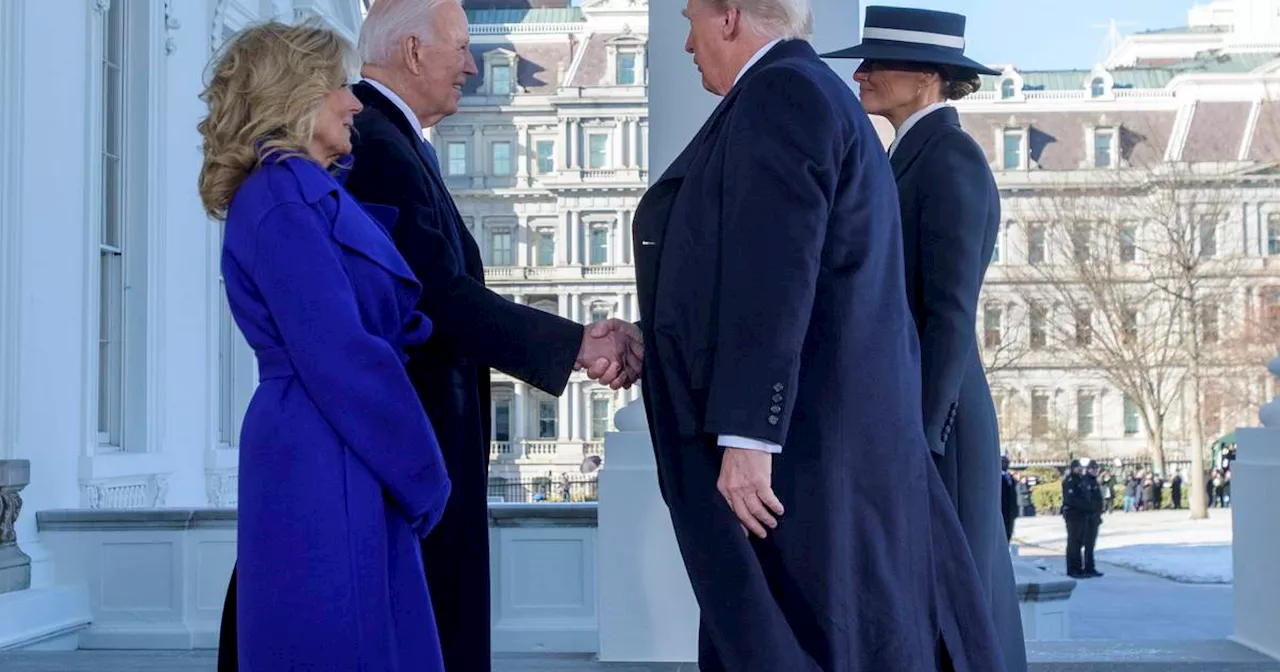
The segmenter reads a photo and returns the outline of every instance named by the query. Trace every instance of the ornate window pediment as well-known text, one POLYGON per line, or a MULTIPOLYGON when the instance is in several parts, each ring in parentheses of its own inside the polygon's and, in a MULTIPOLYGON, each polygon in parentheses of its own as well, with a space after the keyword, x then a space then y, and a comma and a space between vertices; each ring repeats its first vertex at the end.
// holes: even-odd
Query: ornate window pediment
POLYGON ((489 95, 511 95, 523 91, 518 82, 518 56, 514 51, 504 48, 497 48, 483 54, 484 68, 483 92, 489 95))

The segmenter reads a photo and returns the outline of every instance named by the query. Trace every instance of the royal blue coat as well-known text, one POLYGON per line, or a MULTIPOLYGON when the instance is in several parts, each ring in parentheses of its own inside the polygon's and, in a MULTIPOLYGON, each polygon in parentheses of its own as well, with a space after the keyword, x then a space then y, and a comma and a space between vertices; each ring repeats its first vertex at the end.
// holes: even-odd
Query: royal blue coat
POLYGON ((941 476, 959 516, 1002 641, 1007 672, 1024 672, 1027 668, 1023 630, 1001 504, 1000 486, 1002 471, 996 413, 975 336, 975 324, 982 283, 993 254, 1001 212, 998 189, 981 148, 960 126, 957 110, 945 106, 922 117, 901 140, 891 159, 900 196, 907 293, 919 334, 922 356, 923 424, 941 476))
POLYGON ((930 457, 922 426, 919 347, 905 293, 899 203, 890 167, 869 119, 850 89, 802 40, 777 44, 742 76, 694 138, 640 202, 634 224, 638 294, 646 346, 643 392, 658 465, 659 483, 701 612, 700 669, 742 672, 921 672, 934 669, 944 648, 958 672, 991 672, 1002 667, 991 621, 958 520, 930 457), (786 509, 777 528, 764 539, 748 539, 716 486, 721 464, 718 435, 745 436, 783 446, 773 461, 772 487, 786 509))
POLYGON ((389 237, 395 210, 358 204, 320 165, 301 157, 268 162, 244 181, 229 208, 221 263, 231 312, 258 360, 261 381, 248 407, 240 439, 237 609, 239 666, 245 672, 295 669, 441 671, 443 666, 418 543, 440 519, 451 489, 433 429, 406 374, 404 348, 427 341, 432 323, 413 309, 422 289, 389 237))

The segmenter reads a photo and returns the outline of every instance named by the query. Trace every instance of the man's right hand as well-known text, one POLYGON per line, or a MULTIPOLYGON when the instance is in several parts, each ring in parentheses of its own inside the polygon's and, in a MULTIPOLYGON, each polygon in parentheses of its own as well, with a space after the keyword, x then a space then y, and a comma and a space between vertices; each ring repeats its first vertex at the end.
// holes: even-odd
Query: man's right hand
POLYGON ((629 388, 640 376, 644 352, 642 335, 635 325, 616 318, 610 318, 585 327, 582 345, 575 366, 577 370, 586 369, 589 377, 614 389, 629 388))

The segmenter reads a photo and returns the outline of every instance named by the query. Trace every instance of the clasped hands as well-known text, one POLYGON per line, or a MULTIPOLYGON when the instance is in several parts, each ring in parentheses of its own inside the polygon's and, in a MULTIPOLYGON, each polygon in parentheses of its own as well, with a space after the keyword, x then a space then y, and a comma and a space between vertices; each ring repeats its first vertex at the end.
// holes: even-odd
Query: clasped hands
POLYGON ((640 377, 644 354, 643 336, 634 324, 615 318, 595 322, 585 328, 581 348, 575 363, 575 370, 586 370, 588 377, 615 390, 629 387, 640 377))

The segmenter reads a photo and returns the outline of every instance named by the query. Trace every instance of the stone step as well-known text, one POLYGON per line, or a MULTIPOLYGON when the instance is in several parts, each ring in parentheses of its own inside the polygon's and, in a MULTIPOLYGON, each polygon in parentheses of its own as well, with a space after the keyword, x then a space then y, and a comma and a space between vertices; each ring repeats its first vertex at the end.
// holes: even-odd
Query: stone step
MULTIPOLYGON (((1189 641, 1132 641, 1075 640, 1071 641, 1029 643, 1030 671, 1038 672, 1280 672, 1280 663, 1232 642, 1223 640, 1189 641)), ((0 653, 0 670, 7 672, 215 672, 216 654, 211 651, 83 651, 61 652, 16 651, 0 653)), ((695 664, 664 664, 598 663, 589 654, 495 654, 493 672, 697 672, 695 664)))

